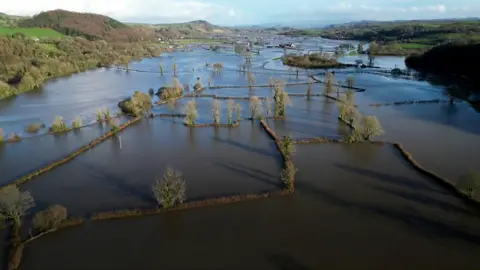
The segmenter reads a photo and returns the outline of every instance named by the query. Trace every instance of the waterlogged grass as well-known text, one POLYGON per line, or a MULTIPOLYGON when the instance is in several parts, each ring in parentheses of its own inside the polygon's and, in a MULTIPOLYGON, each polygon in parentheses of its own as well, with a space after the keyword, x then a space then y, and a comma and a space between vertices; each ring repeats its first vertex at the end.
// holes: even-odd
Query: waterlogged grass
POLYGON ((417 43, 402 43, 397 45, 403 49, 424 49, 428 47, 428 45, 417 43))
POLYGON ((20 33, 30 37, 37 37, 60 38, 64 36, 64 35, 52 29, 46 28, 14 28, 0 27, 0 35, 12 35, 16 33, 20 33))

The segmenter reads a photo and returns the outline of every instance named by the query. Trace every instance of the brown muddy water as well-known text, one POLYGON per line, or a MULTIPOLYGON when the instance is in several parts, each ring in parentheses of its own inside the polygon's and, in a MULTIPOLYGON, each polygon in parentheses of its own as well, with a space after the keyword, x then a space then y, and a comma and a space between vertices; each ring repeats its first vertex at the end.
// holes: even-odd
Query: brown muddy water
MULTIPOLYGON (((82 226, 63 230, 27 244, 21 269, 325 269, 477 269, 480 244, 480 211, 415 171, 389 146, 311 144, 298 146, 294 162, 299 168, 295 195, 223 206, 168 213, 156 216, 89 223, 82 226)), ((282 162, 273 142, 260 127, 258 121, 243 121, 238 128, 187 128, 182 123, 183 119, 156 118, 142 120, 64 165, 34 179, 19 188, 31 192, 37 203, 33 212, 55 204, 65 205, 72 216, 87 216, 93 212, 130 208, 152 208, 155 204, 150 187, 169 165, 184 172, 189 200, 233 194, 262 192, 281 188, 280 174, 282 162)), ((116 111, 118 101, 138 90, 145 92, 169 84, 173 78, 168 69, 175 63, 179 64, 179 81, 192 85, 199 76, 205 86, 209 77, 214 85, 247 85, 247 77, 236 70, 243 59, 232 54, 202 51, 173 53, 132 63, 131 68, 145 71, 128 73, 111 69, 101 69, 51 81, 42 88, 16 97, 0 101, 0 126, 7 131, 21 132, 27 123, 38 121, 49 124, 55 115, 62 115, 69 124, 79 114, 86 124, 94 120, 97 109, 108 107, 116 111), (225 69, 219 74, 214 74, 203 64, 223 62, 225 69), (166 75, 157 74, 160 63, 165 66, 166 75)), ((480 150, 480 115, 466 103, 451 105, 427 104, 381 107, 368 107, 370 103, 436 99, 446 99, 445 87, 424 82, 389 78, 346 69, 336 72, 335 80, 345 81, 348 76, 354 76, 356 86, 368 90, 356 93, 355 99, 362 114, 377 116, 386 132, 380 139, 402 143, 420 164, 454 181, 467 172, 477 170, 480 150)), ((14 179, 63 156, 104 133, 108 128, 95 125, 63 136, 45 136, 0 146, 0 184, 6 184, 14 179)), ((267 121, 279 136, 291 135, 296 139, 325 136, 339 138, 350 132, 348 127, 337 122, 338 110, 336 103, 322 97, 293 97, 285 121, 267 121)), ((252 59, 252 68, 257 84, 267 84, 270 77, 281 78, 290 83, 307 81, 304 73, 296 80, 281 63, 272 60, 284 52, 266 49, 252 59)), ((227 89, 207 89, 203 93, 223 96, 273 96, 270 88, 231 88, 227 89)), ((212 99, 196 98, 199 114, 198 123, 212 123, 212 99)), ((248 100, 236 100, 243 108, 242 117, 250 117, 248 100)), ((307 85, 286 87, 289 93, 306 93, 307 85)), ((177 101, 174 112, 182 113, 184 106, 191 98, 177 101)), ((154 106, 153 113, 171 113, 167 106, 154 106)), ((226 101, 222 101, 221 122, 226 123, 226 101)), ((324 85, 314 83, 313 93, 323 93, 324 85)), ((404 60, 385 58, 386 64, 404 60)), ((28 231, 29 215, 22 232, 28 231)), ((2 252, 0 259, 7 259, 2 252)))
POLYGON ((480 221, 478 209, 472 207, 414 171, 388 146, 361 145, 351 146, 327 144, 300 146, 294 160, 299 168, 296 194, 290 197, 273 198, 230 205, 167 213, 162 215, 130 219, 94 222, 80 227, 67 229, 42 238, 27 245, 21 269, 244 269, 477 269, 480 235, 479 231, 480 221))

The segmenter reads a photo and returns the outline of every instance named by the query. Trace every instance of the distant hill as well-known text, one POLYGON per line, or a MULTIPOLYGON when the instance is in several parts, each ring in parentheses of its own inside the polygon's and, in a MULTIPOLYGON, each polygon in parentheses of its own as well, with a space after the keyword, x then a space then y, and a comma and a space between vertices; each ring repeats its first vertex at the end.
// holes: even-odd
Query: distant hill
POLYGON ((0 12, 0 27, 15 27, 19 24, 18 23, 20 20, 28 18, 28 17, 19 16, 11 15, 3 13, 0 12))
POLYGON ((29 19, 22 20, 17 24, 21 27, 36 28, 51 28, 63 34, 71 36, 82 36, 90 40, 96 40, 103 39, 112 42, 127 42, 136 41, 154 38, 154 32, 147 29, 127 26, 127 25, 109 17, 103 15, 88 13, 81 13, 68 11, 59 9, 51 11, 43 12, 29 19))
POLYGON ((202 38, 214 35, 225 35, 232 34, 233 30, 229 28, 215 25, 203 20, 197 20, 184 23, 164 24, 135 24, 138 26, 140 25, 154 30, 156 34, 162 37, 169 38, 178 38, 182 37, 187 38, 202 38))

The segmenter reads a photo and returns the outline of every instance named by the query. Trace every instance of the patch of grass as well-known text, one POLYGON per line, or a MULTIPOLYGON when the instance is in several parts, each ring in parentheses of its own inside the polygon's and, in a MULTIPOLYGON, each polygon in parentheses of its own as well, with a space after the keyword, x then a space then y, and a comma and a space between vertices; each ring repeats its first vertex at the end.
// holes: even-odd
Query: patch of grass
POLYGON ((33 124, 30 124, 25 128, 25 132, 30 133, 38 133, 39 130, 43 127, 44 127, 44 125, 40 123, 31 123, 33 124))
POLYGON ((59 38, 64 37, 64 35, 52 29, 46 28, 14 28, 0 27, 0 35, 12 35, 18 33, 20 33, 30 37, 35 37, 39 38, 43 37, 50 38, 59 38))
POLYGON ((400 48, 405 49, 424 49, 428 47, 428 45, 417 43, 399 43, 401 44, 397 44, 400 48))
POLYGON ((61 116, 56 116, 56 117, 50 129, 50 132, 55 133, 61 132, 65 132, 69 130, 65 122, 61 116))

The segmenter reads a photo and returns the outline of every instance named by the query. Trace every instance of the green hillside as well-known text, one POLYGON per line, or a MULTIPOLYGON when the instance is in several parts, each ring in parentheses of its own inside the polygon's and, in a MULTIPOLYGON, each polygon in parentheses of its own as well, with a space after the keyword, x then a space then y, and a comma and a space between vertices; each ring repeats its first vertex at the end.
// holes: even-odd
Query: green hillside
POLYGON ((39 38, 43 37, 52 38, 59 38, 65 36, 60 33, 54 30, 47 28, 18 28, 0 27, 0 35, 4 36, 7 35, 12 35, 18 33, 20 33, 30 37, 37 37, 39 38))

